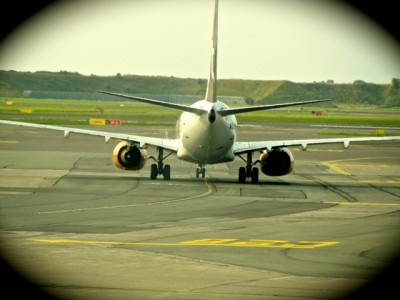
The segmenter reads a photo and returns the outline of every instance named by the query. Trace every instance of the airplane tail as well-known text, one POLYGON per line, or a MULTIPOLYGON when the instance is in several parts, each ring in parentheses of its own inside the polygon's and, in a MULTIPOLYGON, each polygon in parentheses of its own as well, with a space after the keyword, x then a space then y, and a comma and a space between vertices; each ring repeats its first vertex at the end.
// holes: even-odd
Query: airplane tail
MULTIPOLYGON (((206 101, 213 103, 217 102, 217 57, 218 35, 218 0, 215 0, 214 18, 213 22, 212 43, 210 65, 210 70, 205 98, 206 101)), ((104 91, 98 91, 98 92, 124 98, 143 102, 155 105, 157 105, 201 115, 207 112, 205 109, 173 103, 130 95, 123 94, 104 91)), ((287 103, 267 105, 242 107, 238 108, 226 109, 219 111, 220 116, 225 116, 255 111, 267 110, 285 107, 329 101, 329 99, 324 99, 320 100, 316 100, 306 101, 287 103)), ((210 121, 215 119, 215 111, 212 111, 211 115, 209 115, 210 121)))
POLYGON ((218 0, 215 0, 214 19, 213 25, 212 42, 211 54, 210 65, 210 71, 208 80, 207 84, 207 88, 205 100, 209 102, 215 103, 217 100, 217 63, 218 29, 218 0))

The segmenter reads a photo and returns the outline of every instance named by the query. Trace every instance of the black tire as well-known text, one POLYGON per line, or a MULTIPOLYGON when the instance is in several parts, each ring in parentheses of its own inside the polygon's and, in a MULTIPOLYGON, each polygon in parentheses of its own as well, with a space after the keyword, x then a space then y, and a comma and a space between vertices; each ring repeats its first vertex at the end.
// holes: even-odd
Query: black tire
POLYGON ((256 184, 257 183, 259 182, 259 169, 257 168, 253 168, 251 172, 251 179, 252 183, 256 184))
POLYGON ((150 179, 154 180, 157 179, 158 171, 158 169, 157 164, 152 164, 151 167, 150 179))
POLYGON ((163 173, 164 179, 165 180, 170 180, 170 165, 166 164, 168 165, 165 165, 163 173))
POLYGON ((245 183, 246 179, 246 169, 244 167, 240 167, 239 170, 239 174, 238 179, 239 183, 245 183))

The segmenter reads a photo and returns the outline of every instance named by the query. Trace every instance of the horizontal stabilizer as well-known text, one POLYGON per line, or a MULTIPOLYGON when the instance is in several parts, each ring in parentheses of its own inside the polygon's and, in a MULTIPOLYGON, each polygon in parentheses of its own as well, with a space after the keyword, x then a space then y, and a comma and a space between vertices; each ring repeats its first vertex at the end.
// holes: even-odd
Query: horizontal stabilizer
POLYGON ((158 100, 151 99, 145 98, 129 95, 110 92, 104 91, 97 91, 97 92, 114 96, 146 103, 161 106, 179 110, 182 111, 189 112, 197 114, 202 114, 206 111, 201 109, 189 106, 182 105, 174 103, 166 102, 158 100))
POLYGON ((276 104, 257 106, 253 106, 237 108, 233 108, 219 111, 220 115, 224 116, 236 114, 249 112, 263 110, 267 110, 286 107, 293 106, 303 105, 307 104, 323 102, 330 101, 330 99, 324 99, 320 100, 314 100, 298 102, 276 104))

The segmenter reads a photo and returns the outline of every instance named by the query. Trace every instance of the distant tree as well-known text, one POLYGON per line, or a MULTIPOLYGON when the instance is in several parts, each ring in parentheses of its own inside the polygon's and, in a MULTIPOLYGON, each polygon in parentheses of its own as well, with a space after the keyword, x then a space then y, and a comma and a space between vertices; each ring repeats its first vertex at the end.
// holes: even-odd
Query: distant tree
POLYGON ((326 81, 327 84, 334 84, 334 80, 329 79, 329 80, 326 81))
POLYGON ((134 94, 136 92, 134 88, 130 87, 126 87, 125 90, 126 93, 134 94))
POLYGON ((399 88, 400 86, 400 78, 392 78, 392 82, 391 80, 392 86, 394 88, 399 88))
POLYGON ((254 105, 255 101, 255 100, 249 97, 246 97, 245 99, 245 103, 249 105, 254 105))
POLYGON ((366 82, 362 80, 356 80, 352 83, 355 84, 366 84, 366 82))
POLYGON ((123 76, 119 73, 117 73, 116 76, 118 79, 121 79, 122 77, 123 76))

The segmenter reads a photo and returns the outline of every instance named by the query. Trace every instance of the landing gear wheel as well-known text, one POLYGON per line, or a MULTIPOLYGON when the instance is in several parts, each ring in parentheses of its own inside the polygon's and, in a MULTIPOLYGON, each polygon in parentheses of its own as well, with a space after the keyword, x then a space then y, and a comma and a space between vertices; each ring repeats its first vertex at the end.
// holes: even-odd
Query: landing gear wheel
POLYGON ((238 179, 239 183, 245 183, 246 179, 246 169, 244 167, 240 167, 239 170, 239 174, 238 179))
POLYGON ((251 172, 251 179, 252 183, 256 184, 257 182, 258 184, 259 176, 259 169, 257 168, 253 168, 251 172))
POLYGON ((168 155, 164 156, 163 153, 164 148, 159 147, 158 150, 158 158, 156 158, 152 156, 147 159, 153 159, 158 164, 152 164, 151 167, 150 179, 154 180, 157 179, 158 174, 159 175, 163 175, 165 180, 170 180, 171 169, 169 164, 165 165, 164 166, 163 160, 169 156, 174 152, 170 152, 168 155))
POLYGON ((150 179, 154 180, 157 179, 158 172, 158 168, 157 164, 152 164, 151 167, 150 179))
POLYGON ((166 164, 168 165, 165 165, 163 172, 164 180, 170 180, 170 165, 166 164))
POLYGON ((242 158, 239 154, 239 156, 242 160, 246 162, 246 167, 240 167, 239 170, 239 174, 238 179, 239 183, 245 183, 246 179, 249 178, 251 179, 252 183, 256 183, 255 184, 259 182, 259 170, 257 167, 253 167, 258 161, 257 161, 253 163, 253 157, 252 159, 253 154, 250 150, 248 153, 247 151, 247 157, 246 159, 242 158))

